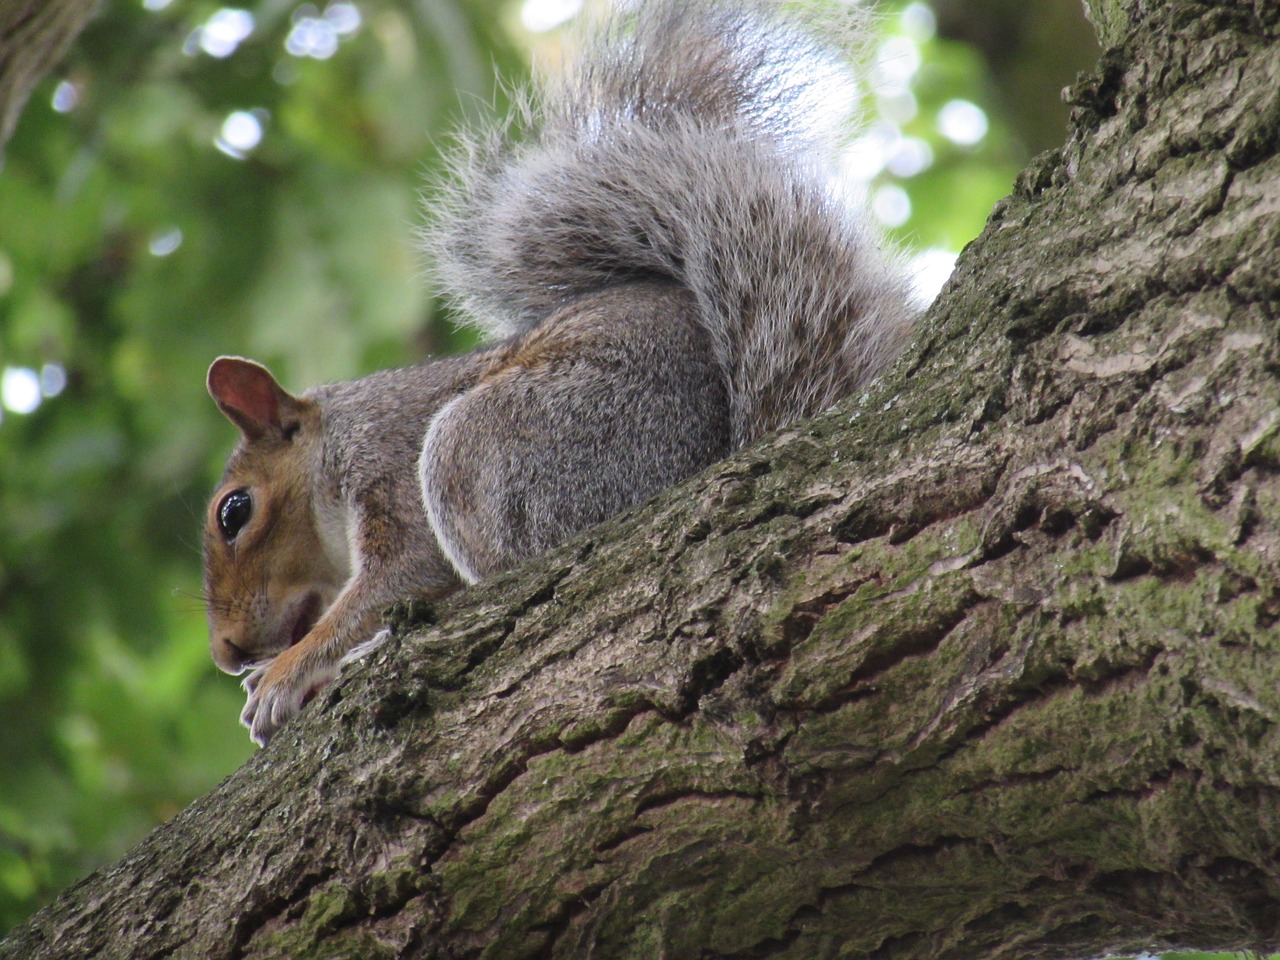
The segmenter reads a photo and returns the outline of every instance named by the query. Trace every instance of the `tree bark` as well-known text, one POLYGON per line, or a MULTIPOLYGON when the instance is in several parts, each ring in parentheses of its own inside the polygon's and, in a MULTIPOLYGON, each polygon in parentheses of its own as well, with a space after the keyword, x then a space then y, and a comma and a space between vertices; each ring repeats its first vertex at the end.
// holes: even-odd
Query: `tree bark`
POLYGON ((7 142, 32 89, 59 60, 89 20, 95 7, 94 0, 4 0, 0 5, 0 149, 7 142))
POLYGON ((401 610, 402 637, 332 689, 245 767, 110 867, 82 881, 0 944, 0 958, 83 957, 1063 957, 1177 947, 1280 949, 1280 252, 1280 11, 1268 3, 1178 1, 1147 10, 1074 97, 1073 134, 1064 148, 1033 163, 969 249, 905 359, 873 389, 722 464, 652 504, 441 607, 401 610))

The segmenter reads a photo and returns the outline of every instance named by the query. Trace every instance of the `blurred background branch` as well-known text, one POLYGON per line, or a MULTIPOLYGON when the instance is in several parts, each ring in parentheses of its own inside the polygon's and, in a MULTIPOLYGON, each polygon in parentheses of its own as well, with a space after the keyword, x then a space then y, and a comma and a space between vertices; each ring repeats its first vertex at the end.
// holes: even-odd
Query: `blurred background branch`
POLYGON ((87 22, 94 9, 93 0, 7 0, 0 8, 0 149, 7 142, 32 89, 59 60, 87 22))

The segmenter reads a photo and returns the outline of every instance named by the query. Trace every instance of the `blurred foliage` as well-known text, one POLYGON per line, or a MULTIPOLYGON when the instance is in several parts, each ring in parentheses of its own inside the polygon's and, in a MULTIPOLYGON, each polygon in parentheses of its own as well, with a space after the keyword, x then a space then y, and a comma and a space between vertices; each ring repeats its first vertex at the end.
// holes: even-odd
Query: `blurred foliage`
POLYGON ((1001 114, 1024 143, 1035 153, 1060 146, 1067 109, 1060 96, 1063 85, 1073 83, 1078 73, 1092 70, 1100 49, 1093 28, 1082 15, 1082 4, 1044 3, 1029 4, 1022 0, 932 0, 940 35, 964 42, 981 54, 994 82, 993 98, 1001 114))
MULTIPOLYGON (((421 183, 438 169, 435 148, 460 117, 505 109, 498 80, 519 81, 533 41, 520 27, 519 4, 505 0, 360 0, 355 30, 346 2, 323 9, 286 0, 251 3, 252 31, 227 47, 227 29, 247 22, 211 2, 110 3, 28 105, 0 172, 0 579, 0 930, 5 930, 76 877, 110 859, 244 762, 252 747, 237 721, 243 694, 209 661, 201 603, 198 543, 204 507, 234 436, 203 391, 206 367, 221 352, 255 356, 295 389, 467 345, 441 318, 420 277, 413 242, 421 183), (43 375, 44 401, 31 411, 19 388, 43 375), (327 17, 345 32, 305 31, 327 17)), ((988 110, 986 135, 965 146, 940 133, 939 116, 949 102, 991 103, 984 62, 968 47, 933 36, 924 4, 890 5, 884 19, 889 78, 870 83, 871 120, 885 141, 927 145, 928 165, 907 173, 865 168, 872 199, 898 199, 893 236, 910 249, 957 250, 975 234, 1027 156, 1005 120, 988 110), (891 79, 903 56, 920 58, 907 75, 891 79)))

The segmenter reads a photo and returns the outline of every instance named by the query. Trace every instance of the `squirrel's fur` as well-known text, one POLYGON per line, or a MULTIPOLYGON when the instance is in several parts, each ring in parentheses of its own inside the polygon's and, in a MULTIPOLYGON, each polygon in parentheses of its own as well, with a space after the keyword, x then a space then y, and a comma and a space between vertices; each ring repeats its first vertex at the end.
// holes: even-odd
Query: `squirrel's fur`
POLYGON ((520 139, 500 130, 462 143, 455 161, 456 185, 440 199, 424 236, 442 284, 465 318, 499 340, 474 352, 291 395, 261 365, 223 357, 210 368, 208 389, 242 434, 205 520, 205 575, 214 659, 230 673, 252 668, 243 720, 263 743, 376 632, 383 608, 406 595, 439 596, 542 550, 688 476, 770 429, 818 411, 876 374, 899 350, 913 316, 905 276, 832 181, 823 103, 839 67, 808 21, 762 0, 647 0, 635 14, 618 15, 593 34, 575 67, 525 100, 520 139))
POLYGON ((702 0, 647 0, 636 17, 619 17, 586 40, 586 52, 562 77, 534 92, 522 111, 524 137, 513 140, 503 127, 467 142, 457 156, 455 190, 428 203, 433 222, 424 235, 443 288, 468 320, 497 337, 526 331, 574 296, 633 278, 666 278, 691 291, 727 379, 734 446, 830 405, 882 368, 898 351, 913 319, 905 273, 881 248, 862 210, 833 189, 831 148, 837 132, 823 117, 839 74, 830 44, 856 45, 865 29, 866 14, 848 7, 840 14, 784 13, 776 3, 702 0))

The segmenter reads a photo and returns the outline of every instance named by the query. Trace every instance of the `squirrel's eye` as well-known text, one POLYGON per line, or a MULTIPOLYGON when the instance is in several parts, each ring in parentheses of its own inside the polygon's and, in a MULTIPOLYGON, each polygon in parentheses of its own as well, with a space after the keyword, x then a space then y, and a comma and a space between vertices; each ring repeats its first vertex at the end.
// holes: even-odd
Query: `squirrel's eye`
POLYGON ((244 490, 235 490, 226 495, 217 508, 217 519, 219 530, 227 540, 233 539, 248 522, 251 517, 253 508, 251 496, 244 490))

